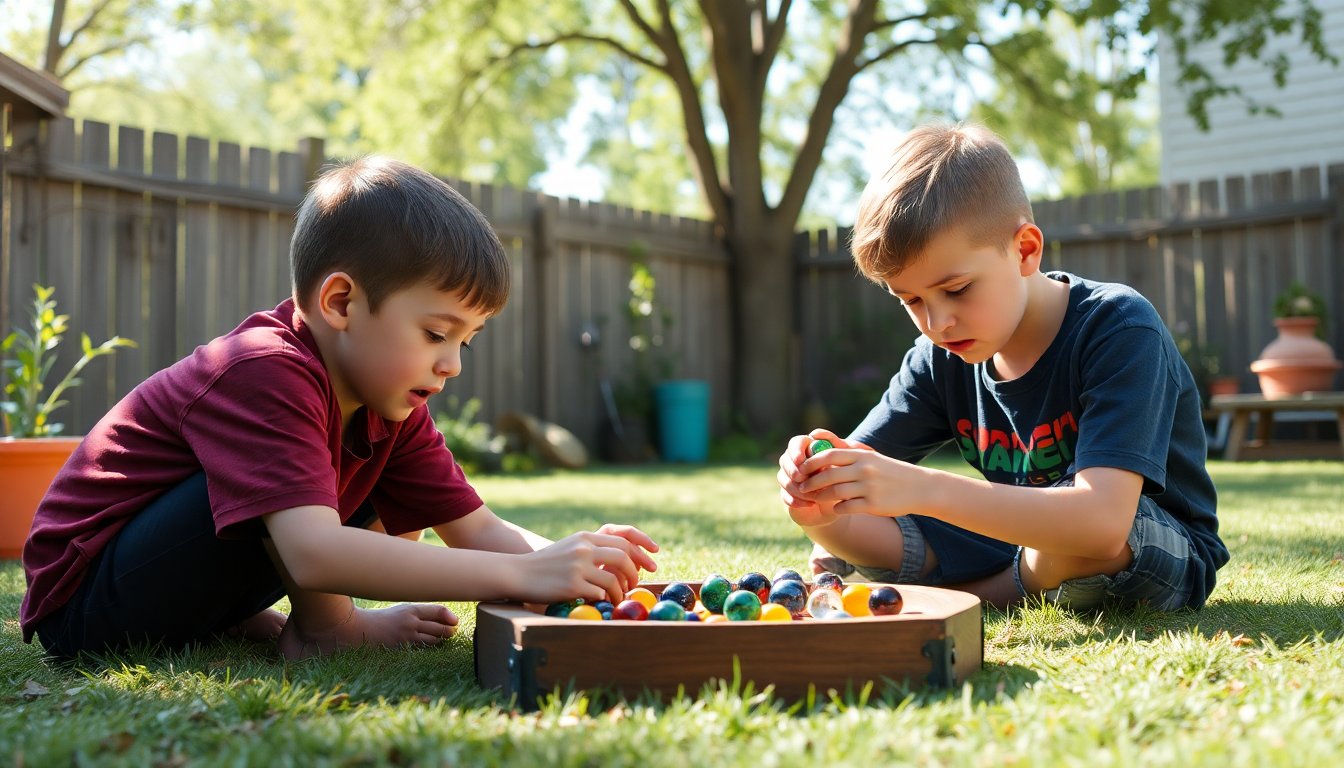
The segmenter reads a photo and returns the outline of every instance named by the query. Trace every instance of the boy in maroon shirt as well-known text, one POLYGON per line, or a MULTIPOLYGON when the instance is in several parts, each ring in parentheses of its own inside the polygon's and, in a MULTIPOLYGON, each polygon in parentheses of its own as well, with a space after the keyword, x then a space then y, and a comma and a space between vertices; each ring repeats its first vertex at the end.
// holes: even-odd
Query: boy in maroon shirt
POLYGON ((405 604, 378 610, 356 608, 351 596, 389 601, 620 599, 638 580, 638 569, 654 570, 655 542, 634 527, 610 525, 553 542, 497 517, 471 488, 434 426, 425 402, 462 370, 462 351, 507 301, 511 267, 499 241, 479 211, 442 181, 402 162, 369 157, 327 169, 299 209, 291 250, 294 298, 245 320, 240 326, 140 384, 94 427, 56 478, 37 514, 23 557, 29 587, 20 612, 25 642, 36 636, 53 657, 120 650, 139 643, 177 648, 227 632, 276 640, 285 657, 296 658, 358 645, 402 646, 437 643, 454 632, 457 618, 441 604, 405 604), (432 546, 417 541, 431 527, 449 546, 432 546), (287 617, 268 607, 287 594, 293 611, 287 617))

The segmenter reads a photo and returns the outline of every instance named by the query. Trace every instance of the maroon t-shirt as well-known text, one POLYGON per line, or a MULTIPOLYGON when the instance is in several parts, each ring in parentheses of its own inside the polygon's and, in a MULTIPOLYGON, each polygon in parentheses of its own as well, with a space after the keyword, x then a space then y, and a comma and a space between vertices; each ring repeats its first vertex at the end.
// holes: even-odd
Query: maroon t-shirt
POLYGON ((271 311, 254 314, 233 330, 137 386, 91 430, 59 473, 39 507, 22 557, 29 586, 20 610, 24 639, 30 643, 36 623, 71 598, 90 563, 133 516, 163 493, 204 469, 217 535, 228 539, 260 535, 260 516, 297 506, 318 505, 336 508, 345 522, 366 499, 371 500, 387 532, 394 535, 435 526, 464 516, 483 505, 451 455, 425 407, 418 408, 404 422, 391 422, 362 409, 354 416, 352 445, 342 446, 342 416, 313 337, 288 299, 271 311))

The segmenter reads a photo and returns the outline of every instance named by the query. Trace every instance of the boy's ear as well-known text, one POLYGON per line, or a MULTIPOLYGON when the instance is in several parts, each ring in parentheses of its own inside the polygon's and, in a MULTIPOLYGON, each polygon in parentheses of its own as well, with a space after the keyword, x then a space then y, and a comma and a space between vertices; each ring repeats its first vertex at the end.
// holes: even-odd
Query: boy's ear
POLYGON ((1029 222, 1021 225, 1014 235, 1013 247, 1019 259, 1022 276, 1027 276, 1039 270, 1043 255, 1043 234, 1037 226, 1029 222))
POLYGON ((318 311, 329 326, 335 330, 341 331, 346 329, 350 320, 350 306, 357 296, 358 289, 352 278, 346 272, 336 272, 326 276, 319 289, 318 298, 318 311))

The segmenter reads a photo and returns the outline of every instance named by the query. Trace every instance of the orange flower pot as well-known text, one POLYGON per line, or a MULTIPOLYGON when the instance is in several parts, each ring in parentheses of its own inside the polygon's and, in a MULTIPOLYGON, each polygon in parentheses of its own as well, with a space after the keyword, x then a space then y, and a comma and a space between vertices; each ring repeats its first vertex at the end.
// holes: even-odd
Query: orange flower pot
POLYGON ((22 549, 30 531, 37 507, 55 476, 82 439, 77 437, 0 439, 0 489, 4 490, 0 498, 0 559, 15 559, 21 557, 22 549))
POLYGON ((1259 359, 1250 364, 1251 371, 1257 374, 1263 394, 1268 400, 1296 395, 1312 391, 1331 391, 1336 373, 1344 364, 1335 358, 1331 346, 1314 335, 1319 320, 1315 317, 1281 317, 1273 321, 1280 334, 1264 348, 1259 359))

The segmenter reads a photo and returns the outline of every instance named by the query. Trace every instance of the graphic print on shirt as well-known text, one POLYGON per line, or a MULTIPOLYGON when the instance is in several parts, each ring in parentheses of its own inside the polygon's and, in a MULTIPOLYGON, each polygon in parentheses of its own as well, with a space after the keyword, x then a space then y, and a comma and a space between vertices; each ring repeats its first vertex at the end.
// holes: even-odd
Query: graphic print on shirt
POLYGON ((1034 426, 1025 442, 1019 433, 976 424, 966 418, 959 419, 955 426, 957 446, 964 459, 990 479, 1009 477, 1014 484, 1037 486, 1053 483, 1064 476, 1074 456, 1078 438, 1077 420, 1072 412, 1067 410, 1059 416, 1034 426))

